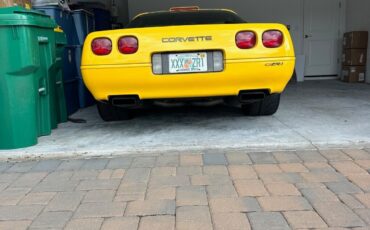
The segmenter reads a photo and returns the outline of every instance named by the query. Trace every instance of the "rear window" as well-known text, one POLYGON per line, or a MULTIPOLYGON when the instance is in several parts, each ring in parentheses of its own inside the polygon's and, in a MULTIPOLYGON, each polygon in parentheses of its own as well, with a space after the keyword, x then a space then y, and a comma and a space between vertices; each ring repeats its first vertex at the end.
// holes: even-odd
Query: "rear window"
POLYGON ((158 27, 169 26, 191 25, 212 24, 231 24, 244 23, 245 21, 233 12, 222 10, 199 10, 201 11, 177 12, 158 12, 146 14, 140 16, 131 21, 127 27, 128 28, 158 27))

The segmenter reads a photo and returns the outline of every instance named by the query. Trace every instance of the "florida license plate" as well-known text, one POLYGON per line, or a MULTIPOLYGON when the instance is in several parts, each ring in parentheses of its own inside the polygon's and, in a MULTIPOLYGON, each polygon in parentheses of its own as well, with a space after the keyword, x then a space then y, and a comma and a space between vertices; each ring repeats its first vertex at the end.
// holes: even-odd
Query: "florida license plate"
POLYGON ((208 71, 207 60, 207 53, 205 52, 201 52, 197 53, 185 53, 173 54, 169 54, 168 61, 169 59, 169 73, 183 73, 202 72, 206 72, 208 71))

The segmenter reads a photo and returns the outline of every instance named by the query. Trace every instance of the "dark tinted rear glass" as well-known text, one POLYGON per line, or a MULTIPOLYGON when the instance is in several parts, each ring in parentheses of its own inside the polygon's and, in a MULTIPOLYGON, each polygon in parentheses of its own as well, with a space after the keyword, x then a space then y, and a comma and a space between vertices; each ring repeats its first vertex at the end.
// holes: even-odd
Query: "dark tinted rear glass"
POLYGON ((156 27, 169 26, 187 25, 210 24, 229 24, 244 23, 245 21, 237 15, 229 11, 221 10, 199 10, 201 11, 179 12, 160 12, 145 14, 138 17, 131 21, 127 27, 128 28, 156 27))

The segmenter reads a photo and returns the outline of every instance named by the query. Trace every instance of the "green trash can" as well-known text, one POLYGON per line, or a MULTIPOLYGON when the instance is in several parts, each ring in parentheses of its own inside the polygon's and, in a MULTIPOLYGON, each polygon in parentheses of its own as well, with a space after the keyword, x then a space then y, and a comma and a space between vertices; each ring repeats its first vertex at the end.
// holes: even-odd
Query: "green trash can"
POLYGON ((55 41, 55 46, 56 54, 52 68, 52 73, 49 78, 50 100, 50 108, 51 124, 51 128, 53 129, 57 128, 58 124, 62 123, 67 121, 67 115, 65 97, 64 91, 63 76, 63 59, 64 49, 67 43, 66 36, 63 31, 59 28, 54 29, 55 41))
POLYGON ((35 11, 25 9, 21 7, 10 7, 8 8, 0 8, 0 51, 0 58, 1 62, 0 77, 0 149, 13 149, 31 146, 37 143, 37 137, 51 134, 49 83, 49 79, 55 55, 55 39, 54 34, 55 22, 47 16, 35 11))

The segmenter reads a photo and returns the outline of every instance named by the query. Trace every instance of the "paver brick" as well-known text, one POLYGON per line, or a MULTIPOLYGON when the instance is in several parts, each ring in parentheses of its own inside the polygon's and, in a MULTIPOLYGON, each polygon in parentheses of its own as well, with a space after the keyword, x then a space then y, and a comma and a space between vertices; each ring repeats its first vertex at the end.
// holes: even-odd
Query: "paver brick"
POLYGON ((146 196, 146 200, 175 200, 176 198, 176 187, 161 187, 159 188, 148 188, 146 196))
POLYGON ((194 185, 215 185, 228 184, 232 184, 232 182, 229 176, 221 175, 193 175, 195 176, 191 176, 191 184, 194 185))
POLYGON ((197 175, 201 175, 203 174, 201 166, 182 166, 177 168, 177 175, 180 176, 188 176, 197 175))
POLYGON ((112 202, 116 192, 115 190, 90 190, 92 191, 88 191, 83 200, 83 203, 90 203, 107 202, 112 202))
POLYGON ((366 207, 354 197, 352 195, 348 194, 339 194, 338 196, 341 201, 351 209, 362 209, 366 207))
POLYGON ((71 176, 71 180, 92 180, 96 179, 99 174, 99 171, 97 170, 81 170, 79 171, 75 171, 72 177, 71 176))
POLYGON ((10 187, 27 188, 31 188, 38 184, 40 181, 46 177, 47 173, 41 172, 43 173, 28 173, 24 174, 11 184, 10 187))
POLYGON ((252 161, 256 164, 273 164, 278 163, 272 154, 273 153, 250 153, 248 154, 252 161))
POLYGON ((244 179, 257 179, 258 177, 252 166, 246 165, 229 165, 228 167, 230 176, 233 180, 244 179))
POLYGON ((62 162, 61 160, 41 160, 43 161, 39 161, 31 170, 33 172, 50 172, 55 171, 62 162))
POLYGON ((370 170, 370 160, 356 160, 355 162, 361 167, 366 170, 370 170))
POLYGON ((176 205, 174 200, 148 200, 144 201, 135 201, 129 202, 128 206, 127 204, 127 209, 125 213, 125 216, 144 216, 165 215, 175 215, 175 213, 176 205))
POLYGON ((103 202, 99 203, 85 203, 81 204, 77 210, 74 215, 74 218, 97 218, 102 217, 102 218, 123 216, 125 208, 126 208, 126 203, 122 202, 103 202))
POLYGON ((29 188, 9 188, 1 192, 0 193, 0 206, 3 205, 15 205, 19 203, 26 195, 30 190, 29 188))
POLYGON ((296 152, 274 152, 273 155, 277 160, 280 163, 300 163, 303 161, 294 153, 296 152))
POLYGON ((180 165, 183 166, 202 166, 203 164, 203 162, 202 155, 198 154, 199 155, 180 155, 180 165))
POLYGON ((212 230, 213 228, 210 215, 209 208, 206 206, 183 206, 185 207, 181 207, 177 208, 176 215, 176 229, 179 230, 195 230, 193 229, 202 230, 212 230))
POLYGON ((279 164, 279 167, 284 171, 282 172, 293 173, 298 173, 309 172, 309 171, 303 164, 299 163, 286 163, 284 164, 279 164))
POLYGON ((295 229, 310 229, 327 228, 326 224, 316 212, 312 211, 293 211, 289 212, 284 212, 284 215, 290 225, 295 229))
POLYGON ((233 185, 227 184, 223 184, 225 185, 211 185, 207 186, 207 196, 210 198, 223 198, 238 197, 238 195, 233 185))
POLYGON ((326 188, 322 188, 318 187, 320 188, 310 188, 302 189, 300 190, 304 197, 312 203, 316 203, 323 202, 321 203, 328 202, 339 202, 339 200, 337 196, 332 192, 326 188))
POLYGON ((1 173, 0 176, 0 182, 3 183, 10 183, 14 182, 17 178, 21 176, 21 173, 1 173))
POLYGON ((140 223, 139 230, 174 230, 175 228, 175 217, 173 216, 145 216, 147 217, 142 217, 140 223))
POLYGON ((87 218, 85 219, 73 219, 66 225, 65 230, 100 230, 103 220, 102 218, 87 218))
POLYGON ((17 220, 31 220, 35 219, 42 210, 43 210, 44 206, 38 205, 31 205, 27 206, 0 206, 0 221, 17 220))
POLYGON ((343 204, 339 202, 318 202, 313 204, 315 208, 315 209, 324 220, 329 226, 330 227, 344 227, 346 228, 361 227, 365 226, 365 223, 351 210, 346 206, 343 204))
POLYGON ((230 166, 231 165, 248 165, 252 164, 252 162, 248 155, 245 153, 226 153, 225 155, 230 166))
POLYGON ((126 201, 143 200, 145 199, 145 195, 147 190, 147 184, 143 183, 122 183, 117 191, 117 193, 115 199, 115 201, 126 201))
POLYGON ((138 228, 139 222, 139 218, 137 217, 113 217, 115 218, 110 218, 105 220, 103 224, 101 229, 104 230, 137 230, 138 228))
POLYGON ((291 229, 285 219, 282 215, 281 213, 275 212, 256 212, 254 213, 249 213, 248 215, 252 229, 257 230, 275 229, 284 230, 289 230, 291 229))
POLYGON ((112 190, 117 189, 120 183, 120 180, 118 179, 110 180, 89 180, 81 181, 81 183, 77 186, 76 190, 84 191, 91 190, 112 190))
POLYGON ((222 165, 208 165, 203 167, 203 171, 205 175, 229 175, 227 167, 222 165))
POLYGON ((308 168, 310 172, 335 172, 335 170, 332 166, 325 162, 305 162, 304 164, 306 168, 308 168))
POLYGON ((318 151, 314 150, 310 150, 306 151, 297 151, 296 154, 305 162, 327 162, 327 161, 318 151))
POLYGON ((79 205, 85 194, 85 192, 63 192, 61 193, 57 193, 53 199, 52 199, 48 205, 45 210, 48 211, 75 211, 79 205))
POLYGON ((43 180, 44 181, 66 181, 70 180, 74 173, 73 171, 56 171, 48 174, 43 180))
POLYGON ((123 178, 125 174, 125 170, 123 169, 115 169, 112 174, 111 179, 121 179, 123 178))
POLYGON ((308 201, 302 197, 296 196, 275 196, 273 197, 259 197, 258 200, 261 206, 264 211, 295 211, 312 210, 312 208, 308 201))
POLYGON ((347 194, 360 193, 362 192, 361 189, 352 183, 347 181, 342 181, 344 182, 330 182, 326 183, 327 187, 332 191, 337 194, 347 194))
POLYGON ((363 174, 357 174, 355 175, 349 175, 348 177, 351 182, 355 184, 359 187, 366 192, 370 192, 370 174, 367 175, 363 174))
POLYGON ((357 194, 356 197, 360 202, 368 208, 370 208, 370 193, 365 193, 363 194, 357 194))
POLYGON ((16 163, 5 172, 9 173, 25 173, 30 171, 38 162, 34 161, 26 161, 24 162, 20 162, 16 163))
POLYGON ((176 205, 179 206, 191 206, 208 205, 208 202, 205 187, 203 186, 183 186, 177 188, 176 201, 176 205))
POLYGON ((322 150, 318 151, 328 160, 331 161, 346 161, 351 160, 351 158, 343 152, 341 150, 337 149, 329 149, 327 150, 322 150))
POLYGON ((155 177, 172 176, 176 176, 176 167, 155 167, 157 168, 153 168, 151 172, 151 177, 155 177))
POLYGON ((251 197, 245 197, 243 198, 211 198, 210 201, 210 207, 212 211, 212 213, 235 213, 248 212, 252 212, 261 211, 261 208, 256 199, 251 197))
POLYGON ((92 158, 94 159, 89 159, 85 160, 85 161, 81 167, 82 170, 103 170, 108 163, 109 159, 99 158, 92 158))
POLYGON ((249 196, 255 197, 262 196, 267 196, 269 195, 264 185, 261 181, 257 180, 235 180, 234 184, 236 189, 240 197, 249 196))
POLYGON ((247 214, 239 213, 214 213, 213 216, 214 228, 217 230, 247 230, 251 229, 248 219, 246 215, 247 214))
POLYGON ((203 161, 204 165, 227 165, 227 161, 225 155, 220 153, 205 153, 207 154, 203 154, 203 161))
POLYGON ((362 220, 363 220, 367 223, 368 227, 367 225, 368 229, 370 226, 370 209, 356 209, 355 211, 358 216, 362 218, 362 220))
POLYGON ((13 163, 9 162, 0 162, 0 173, 2 173, 6 171, 8 169, 14 165, 13 163))
POLYGON ((131 157, 120 157, 118 158, 110 159, 107 165, 106 164, 106 169, 128 169, 130 166, 133 160, 131 157))
POLYGON ((357 160, 370 160, 370 153, 364 150, 360 149, 343 149, 343 153, 344 152, 352 158, 352 159, 357 160))
POLYGON ((253 166, 257 174, 263 174, 276 173, 280 173, 283 171, 275 164, 257 164, 253 166))
POLYGON ((296 173, 270 173, 266 174, 259 174, 259 176, 265 184, 266 183, 289 183, 293 184, 300 183, 304 182, 304 180, 300 174, 296 173))
POLYGON ((301 173, 301 176, 308 182, 317 182, 321 183, 330 182, 335 182, 346 181, 346 179, 342 174, 335 172, 311 172, 307 173, 301 173))
POLYGON ((143 168, 154 167, 156 162, 156 157, 135 157, 133 160, 132 165, 131 163, 131 168, 143 168))
POLYGON ((35 192, 65 192, 74 191, 77 186, 79 183, 79 181, 77 180, 71 180, 69 181, 43 181, 34 187, 33 190, 35 192))
POLYGON ((66 160, 62 161, 60 165, 56 168, 56 171, 70 171, 79 170, 83 164, 85 160, 79 159, 75 160, 66 160))
POLYGON ((53 198, 56 194, 55 192, 43 192, 39 193, 29 193, 21 200, 20 205, 47 205, 53 198))
POLYGON ((296 189, 314 188, 326 188, 325 184, 316 182, 304 182, 302 183, 297 183, 294 185, 298 188, 296 189))
POLYGON ((62 229, 70 219, 72 217, 72 213, 70 212, 44 212, 39 216, 35 219, 31 225, 31 228, 48 229, 58 229, 58 228, 62 229))
POLYGON ((159 167, 175 167, 179 166, 179 156, 177 155, 165 155, 167 156, 162 155, 160 156, 158 156, 157 159, 156 166, 159 167))
POLYGON ((151 179, 149 183, 149 187, 154 188, 167 187, 171 187, 186 186, 190 185, 190 180, 188 176, 165 176, 161 177, 151 178, 151 179))
POLYGON ((123 182, 130 183, 146 183, 149 181, 149 177, 151 170, 150 168, 131 168, 127 170, 125 175, 123 179, 123 182))
POLYGON ((265 185, 268 191, 274 196, 301 196, 301 194, 293 184, 283 183, 273 183, 271 184, 267 184, 265 185))
POLYGON ((3 230, 27 230, 30 225, 31 225, 32 221, 28 220, 22 220, 18 221, 1 221, 0 224, 0 229, 3 230))
POLYGON ((356 164, 352 161, 344 161, 340 162, 333 162, 331 163, 336 170, 346 176, 346 175, 357 174, 368 174, 367 171, 362 168, 356 164))

